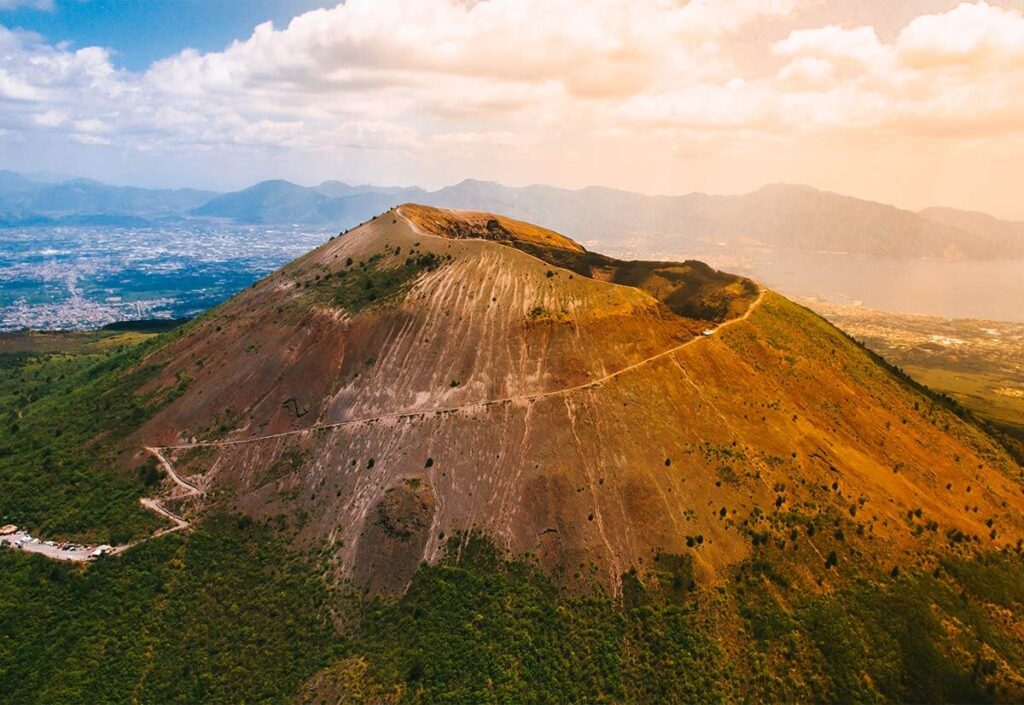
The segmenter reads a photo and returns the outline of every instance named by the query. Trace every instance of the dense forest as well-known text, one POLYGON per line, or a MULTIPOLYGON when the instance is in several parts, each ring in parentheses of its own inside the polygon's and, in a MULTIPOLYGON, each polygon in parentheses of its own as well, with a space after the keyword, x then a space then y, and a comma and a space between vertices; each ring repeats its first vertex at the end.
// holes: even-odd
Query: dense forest
POLYGON ((87 569, 6 551, 0 554, 0 689, 9 703, 309 702, 616 702, 845 701, 981 702, 1014 699, 1021 691, 1006 675, 1024 664, 1020 641, 1000 615, 1024 602, 1024 568, 1016 556, 947 562, 935 574, 886 576, 860 580, 832 595, 802 598, 757 560, 742 567, 727 589, 706 594, 679 587, 678 572, 645 587, 626 575, 623 596, 565 594, 523 561, 504 561, 485 541, 473 541, 460 559, 421 568, 408 592, 399 598, 367 600, 325 580, 314 557, 295 554, 269 530, 237 517, 214 515, 196 531, 149 542, 121 557, 101 559, 87 569))

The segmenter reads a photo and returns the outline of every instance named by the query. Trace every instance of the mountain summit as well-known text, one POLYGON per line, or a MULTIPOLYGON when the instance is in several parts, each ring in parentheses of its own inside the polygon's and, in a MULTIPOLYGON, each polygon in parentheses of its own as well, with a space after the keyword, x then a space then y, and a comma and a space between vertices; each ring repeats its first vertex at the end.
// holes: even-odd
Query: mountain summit
MULTIPOLYGON (((407 204, 386 212, 300 258, 197 320, 142 364, 161 367, 140 393, 174 389, 174 399, 140 427, 125 448, 158 447, 180 475, 206 491, 206 500, 293 528, 297 542, 328 551, 336 571, 372 592, 402 591, 421 562, 432 562, 481 534, 512 555, 531 554, 543 569, 569 584, 619 590, 627 572, 646 580, 667 566, 689 565, 686 581, 713 585, 731 567, 770 547, 811 587, 852 566, 927 565, 936 551, 1012 548, 1024 535, 1024 507, 1017 465, 997 443, 815 315, 746 279, 713 270, 700 262, 623 262, 591 252, 556 232, 490 213, 455 211, 407 204)), ((181 502, 183 513, 201 510, 192 495, 181 502)))

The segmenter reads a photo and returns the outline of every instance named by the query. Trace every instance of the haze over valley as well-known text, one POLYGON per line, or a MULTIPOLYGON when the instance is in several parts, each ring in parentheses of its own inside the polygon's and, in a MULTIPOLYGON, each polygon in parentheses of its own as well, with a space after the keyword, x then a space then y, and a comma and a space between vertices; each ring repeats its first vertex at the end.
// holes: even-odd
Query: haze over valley
POLYGON ((771 185, 746 195, 657 197, 598 188, 575 191, 543 186, 516 188, 472 180, 431 192, 415 187, 350 186, 333 180, 308 188, 281 181, 264 182, 238 192, 221 194, 185 189, 160 191, 108 186, 81 178, 46 184, 7 171, 0 182, 0 242, 7 256, 0 268, 0 331, 27 328, 88 328, 120 320, 191 317, 217 303, 324 239, 404 201, 506 213, 568 233, 589 247, 627 258, 696 259, 758 279, 788 294, 905 313, 1024 322, 1024 223, 1003 221, 981 214, 934 208, 916 213, 799 186, 771 185))

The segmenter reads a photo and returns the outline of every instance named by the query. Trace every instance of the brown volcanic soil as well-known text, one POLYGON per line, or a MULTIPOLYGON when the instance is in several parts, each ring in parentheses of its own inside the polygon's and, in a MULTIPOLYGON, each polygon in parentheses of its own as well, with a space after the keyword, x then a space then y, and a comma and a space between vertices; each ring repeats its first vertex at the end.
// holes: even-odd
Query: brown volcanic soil
POLYGON ((374 592, 402 589, 421 560, 435 560, 469 531, 484 531, 510 552, 528 552, 567 583, 600 583, 617 590, 621 573, 650 566, 658 553, 689 555, 705 584, 750 554, 753 541, 780 541, 814 580, 833 551, 838 565, 926 561, 932 549, 961 552, 1013 545, 1024 536, 1024 508, 1019 467, 984 433, 926 397, 814 314, 769 291, 742 321, 758 291, 751 283, 694 263, 623 263, 588 252, 554 233, 499 217, 403 206, 327 243, 206 315, 147 362, 167 364, 145 391, 178 385, 181 395, 144 425, 132 442, 140 446, 211 445, 166 451, 181 475, 203 474, 212 496, 261 518, 281 517, 310 546, 328 546, 340 571, 374 592), (700 333, 723 319, 734 320, 711 337, 700 333))

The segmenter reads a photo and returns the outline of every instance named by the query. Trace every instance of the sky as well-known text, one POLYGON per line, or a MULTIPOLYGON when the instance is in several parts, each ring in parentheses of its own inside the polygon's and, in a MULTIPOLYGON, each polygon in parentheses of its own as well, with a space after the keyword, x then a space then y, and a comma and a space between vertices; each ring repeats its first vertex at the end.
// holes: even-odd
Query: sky
POLYGON ((1021 178, 1024 148, 1024 0, 961 3, 945 0, 350 0, 343 4, 302 0, 0 0, 0 168, 78 174, 117 184, 235 189, 272 177, 310 185, 332 177, 351 182, 437 187, 471 177, 517 185, 543 183, 572 188, 597 184, 649 193, 740 193, 774 182, 800 183, 911 208, 939 205, 973 209, 1024 221, 1021 178))

